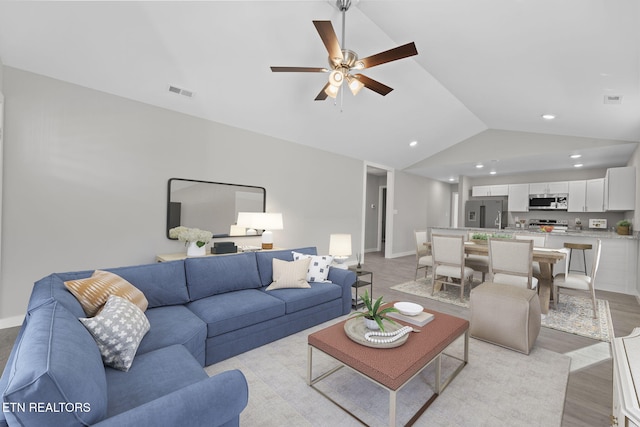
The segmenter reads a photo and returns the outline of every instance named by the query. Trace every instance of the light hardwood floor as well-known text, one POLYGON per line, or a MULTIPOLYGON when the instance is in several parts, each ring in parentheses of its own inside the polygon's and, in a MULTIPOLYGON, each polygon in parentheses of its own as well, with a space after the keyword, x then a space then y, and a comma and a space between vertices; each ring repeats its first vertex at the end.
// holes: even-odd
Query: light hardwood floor
MULTIPOLYGON (((612 399, 612 363, 610 359, 569 374, 562 427, 609 426, 612 399)), ((386 301, 399 300, 408 300, 407 295, 390 289, 394 285, 414 279, 415 271, 415 256, 409 256, 387 260, 379 253, 366 253, 363 269, 373 271, 373 297, 384 295, 386 301)), ((597 291, 597 297, 609 301, 615 336, 624 336, 629 334, 636 326, 640 326, 640 306, 635 297, 609 292, 597 291)), ((564 353, 599 343, 590 339, 542 327, 536 345, 555 352, 564 353)), ((426 308, 469 319, 468 309, 412 295, 410 299, 426 308)), ((0 329, 0 369, 3 369, 19 328, 0 329)))
MULTIPOLYGON (((562 427, 609 426, 612 401, 612 361, 610 359, 571 373, 568 380, 562 427)), ((415 256, 410 256, 386 260, 380 253, 366 253, 363 269, 373 272, 373 291, 375 299, 383 294, 385 301, 408 300, 421 304, 426 308, 469 319, 469 309, 444 303, 422 297, 412 296, 390 289, 394 285, 415 279, 415 256)), ((597 298, 609 300, 609 302, 615 337, 628 335, 635 327, 640 326, 640 306, 635 297, 606 291, 596 291, 597 298)), ((542 327, 536 345, 554 352, 565 353, 599 343, 599 341, 542 327)), ((523 378, 516 380, 527 380, 523 378)))

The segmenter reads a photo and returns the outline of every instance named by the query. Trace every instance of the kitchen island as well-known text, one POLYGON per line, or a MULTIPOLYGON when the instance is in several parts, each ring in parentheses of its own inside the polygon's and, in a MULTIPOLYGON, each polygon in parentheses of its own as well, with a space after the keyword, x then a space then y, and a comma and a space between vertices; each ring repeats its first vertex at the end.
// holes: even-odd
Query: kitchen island
MULTIPOLYGON (((640 294, 637 281, 638 277, 638 269, 639 241, 637 232, 630 236, 619 235, 615 232, 594 230, 569 230, 561 232, 545 232, 534 230, 514 228, 501 229, 433 227, 429 230, 442 234, 468 235, 473 232, 506 235, 519 234, 537 236, 547 234, 546 247, 551 248, 562 248, 565 243, 577 243, 590 244, 595 247, 596 238, 602 240, 602 251, 600 263, 595 283, 595 289, 604 290, 636 296, 640 294)), ((571 264, 572 270, 584 270, 582 255, 578 252, 572 259, 571 264)), ((590 275, 593 258, 593 250, 586 250, 587 270, 590 275)), ((559 261, 554 268, 554 273, 564 272, 565 261, 559 261)))

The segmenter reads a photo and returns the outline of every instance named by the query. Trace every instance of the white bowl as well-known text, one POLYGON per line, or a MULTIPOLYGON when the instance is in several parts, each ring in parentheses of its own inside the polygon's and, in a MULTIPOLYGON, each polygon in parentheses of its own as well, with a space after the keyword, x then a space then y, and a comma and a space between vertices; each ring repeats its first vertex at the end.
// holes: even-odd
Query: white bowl
POLYGON ((399 302, 394 304, 394 306, 401 314, 409 316, 415 316, 419 314, 423 311, 423 307, 421 305, 409 302, 399 302))

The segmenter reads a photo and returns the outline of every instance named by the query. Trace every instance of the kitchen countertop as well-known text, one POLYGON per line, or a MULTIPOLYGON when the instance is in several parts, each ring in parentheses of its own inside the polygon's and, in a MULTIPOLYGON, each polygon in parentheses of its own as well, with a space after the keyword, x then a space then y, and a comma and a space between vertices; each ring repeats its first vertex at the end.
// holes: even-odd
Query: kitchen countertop
POLYGON ((540 231, 510 227, 503 229, 482 228, 462 227, 455 228, 451 227, 430 227, 433 229, 460 230, 472 231, 482 233, 503 233, 507 234, 514 233, 522 233, 539 234, 543 233, 555 236, 566 236, 591 238, 612 239, 639 240, 638 232, 635 232, 631 235, 620 235, 614 232, 603 230, 601 231, 588 229, 582 230, 569 230, 561 232, 551 232, 547 233, 540 231))

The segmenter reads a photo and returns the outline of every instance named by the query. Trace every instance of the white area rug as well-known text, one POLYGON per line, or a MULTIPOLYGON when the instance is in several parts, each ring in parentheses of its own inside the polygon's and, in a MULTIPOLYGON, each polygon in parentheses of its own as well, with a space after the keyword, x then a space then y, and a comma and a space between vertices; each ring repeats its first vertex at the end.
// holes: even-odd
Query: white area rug
MULTIPOLYGON (((594 319, 592 313, 592 304, 590 299, 577 296, 562 294, 557 309, 551 304, 548 315, 542 315, 542 326, 610 343, 614 336, 608 301, 597 299, 599 318, 594 319)), ((432 295, 432 287, 430 279, 420 279, 416 281, 412 281, 393 286, 390 288, 398 291, 464 307, 469 307, 469 287, 465 286, 465 295, 461 303, 459 293, 459 286, 450 286, 432 295)), ((472 286, 475 287, 481 283, 475 281, 472 286)))
MULTIPOLYGON (((569 357, 536 347, 528 356, 470 338, 469 363, 418 420, 415 426, 516 426, 560 426, 561 422, 570 362, 569 357)), ((306 384, 307 360, 307 335, 347 317, 342 317, 207 367, 206 371, 210 375, 230 369, 241 369, 249 382, 249 405, 241 414, 240 425, 269 427, 298 426, 360 426, 358 422, 319 393, 306 384)), ((388 426, 389 393, 346 367, 316 385, 354 412, 370 426, 388 426)), ((398 395, 398 424, 403 426, 431 395, 435 377, 435 367, 429 367, 402 389, 398 395)), ((336 362, 314 350, 314 377, 335 366, 336 362)), ((454 369, 456 360, 443 357, 443 376, 454 369)), ((462 357, 463 343, 461 339, 454 343, 449 353, 462 357)))

